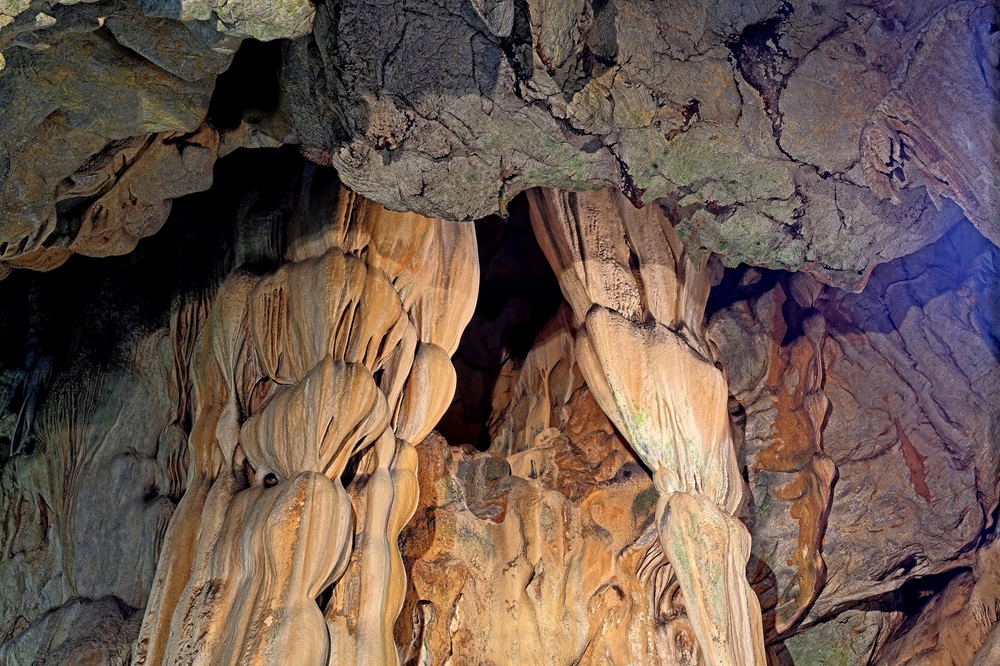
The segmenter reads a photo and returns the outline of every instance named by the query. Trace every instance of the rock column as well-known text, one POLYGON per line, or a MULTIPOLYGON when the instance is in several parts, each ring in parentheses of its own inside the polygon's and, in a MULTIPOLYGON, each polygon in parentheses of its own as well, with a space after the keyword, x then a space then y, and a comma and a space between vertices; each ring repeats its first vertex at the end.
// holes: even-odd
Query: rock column
POLYGON ((402 604, 405 576, 397 546, 398 532, 416 509, 416 444, 422 441, 450 404, 456 381, 450 358, 474 309, 478 285, 478 260, 473 226, 391 212, 342 190, 335 220, 293 219, 287 226, 286 263, 269 275, 236 272, 223 283, 208 318, 193 362, 194 410, 190 440, 191 471, 189 486, 169 528, 136 651, 135 664, 390 664, 399 662, 391 631, 402 604), (352 458, 358 468, 347 488, 341 482, 352 458))
POLYGON ((705 662, 721 666, 762 666, 765 662, 760 606, 744 575, 750 549, 750 534, 735 516, 741 501, 743 487, 734 451, 727 406, 727 384, 704 333, 704 311, 710 287, 705 260, 689 256, 663 210, 655 204, 636 210, 625 197, 611 190, 571 193, 552 190, 532 190, 529 195, 531 220, 540 244, 557 275, 562 290, 575 315, 578 357, 583 375, 598 402, 652 472, 660 496, 657 513, 660 544, 677 577, 705 662))

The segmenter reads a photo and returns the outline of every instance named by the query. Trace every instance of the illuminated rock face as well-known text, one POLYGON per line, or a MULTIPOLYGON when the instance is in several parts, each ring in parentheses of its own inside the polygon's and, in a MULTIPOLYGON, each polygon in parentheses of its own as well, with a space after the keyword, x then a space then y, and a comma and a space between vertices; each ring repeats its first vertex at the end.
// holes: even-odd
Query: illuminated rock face
POLYGON ((682 591, 691 622, 706 662, 728 665, 763 663, 765 659, 760 608, 743 573, 750 553, 750 534, 734 516, 741 504, 742 484, 730 429, 727 385, 705 336, 703 324, 710 283, 705 257, 698 261, 689 256, 665 213, 656 204, 637 211, 621 194, 606 190, 580 193, 533 191, 530 198, 533 226, 573 311, 579 367, 598 403, 652 473, 660 497, 656 516, 662 548, 682 591))
POLYGON ((456 378, 449 358, 474 308, 478 277, 477 250, 472 226, 389 212, 344 191, 336 219, 318 226, 319 233, 287 248, 291 261, 269 275, 234 274, 222 284, 192 363, 195 404, 191 435, 188 490, 170 523, 133 663, 394 663, 398 657, 390 633, 402 601, 405 576, 396 545, 398 533, 416 508, 416 444, 420 443, 450 404, 456 378), (360 456, 358 474, 366 479, 347 493, 340 480, 350 458, 360 456), (334 594, 321 606, 316 599, 332 585, 334 594))
POLYGON ((209 192, 178 199, 164 229, 123 258, 73 259, 46 274, 17 270, 0 284, 0 541, 0 663, 583 664, 797 664, 826 659, 851 664, 992 663, 999 590, 992 537, 997 503, 998 250, 966 221, 927 248, 874 269, 864 293, 850 294, 801 273, 724 267, 716 257, 691 253, 677 235, 679 209, 667 200, 637 208, 617 191, 533 190, 512 205, 511 218, 459 224, 386 209, 344 188, 333 170, 278 149, 226 157, 209 192), (476 300, 527 273, 536 277, 516 298, 476 300), (490 408, 469 421, 466 406, 485 402, 490 408), (480 431, 478 451, 462 433, 480 431), (535 305, 552 286, 552 306, 535 305))

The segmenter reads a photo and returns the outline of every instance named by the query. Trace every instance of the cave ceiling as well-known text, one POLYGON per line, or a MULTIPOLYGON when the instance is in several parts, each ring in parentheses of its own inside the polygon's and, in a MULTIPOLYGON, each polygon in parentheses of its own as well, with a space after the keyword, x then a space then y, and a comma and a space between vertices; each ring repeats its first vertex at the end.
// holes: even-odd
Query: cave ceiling
POLYGON ((995 0, 729 0, 98 0, 0 0, 0 664, 149 664, 540 664, 712 666, 996 666, 1000 661, 1000 120, 1000 9, 995 0))
POLYGON ((611 185, 637 205, 665 201, 688 247, 716 252, 725 261, 807 272, 830 284, 859 290, 877 264, 912 252, 938 238, 964 215, 995 243, 998 175, 996 7, 987 1, 861 2, 637 2, 450 0, 437 3, 305 2, 18 2, 0 7, 0 201, 0 270, 55 267, 73 252, 94 256, 122 254, 162 226, 174 198, 210 187, 214 161, 238 147, 294 145, 310 160, 335 167, 347 187, 389 208, 460 221, 503 212, 518 192, 538 186, 577 190, 611 185))

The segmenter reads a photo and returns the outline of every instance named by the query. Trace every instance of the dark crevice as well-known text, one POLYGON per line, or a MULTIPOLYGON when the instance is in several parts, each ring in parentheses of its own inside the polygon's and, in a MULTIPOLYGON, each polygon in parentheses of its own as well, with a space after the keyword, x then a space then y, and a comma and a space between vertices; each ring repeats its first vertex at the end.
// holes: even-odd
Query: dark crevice
POLYGON ((691 98, 685 105, 682 110, 682 115, 685 125, 689 123, 694 118, 701 119, 700 108, 700 101, 696 98, 691 98))
POLYGON ((786 75, 785 71, 789 57, 780 44, 779 28, 792 12, 793 8, 788 2, 784 2, 774 17, 746 27, 740 35, 730 41, 728 45, 737 66, 744 79, 759 93, 764 103, 765 110, 772 122, 775 136, 780 135, 781 125, 781 116, 778 105, 780 91, 784 87, 786 75))
POLYGON ((369 447, 367 447, 354 453, 348 460, 340 477, 341 485, 346 488, 354 479, 357 475, 360 465, 361 460, 369 447))
POLYGON ((475 444, 478 449, 486 450, 490 445, 488 429, 484 426, 492 411, 492 392, 502 366, 509 361, 519 363, 525 359, 542 327, 553 317, 563 301, 558 282, 536 240, 529 220, 527 197, 521 193, 510 202, 507 218, 492 216, 475 222, 482 274, 476 310, 463 335, 455 356, 457 380, 456 399, 436 428, 452 444, 475 444))
POLYGON ((529 19, 529 8, 526 0, 514 0, 514 17, 512 30, 510 36, 500 39, 500 46, 507 58, 518 81, 526 81, 531 79, 533 63, 531 29, 529 19))
POLYGON ((711 289, 706 307, 706 320, 710 319, 713 314, 721 310, 728 308, 739 301, 750 300, 770 291, 786 273, 782 271, 752 267, 742 264, 733 268, 726 268, 723 274, 722 281, 711 289))
POLYGON ((959 567, 954 569, 909 580, 895 590, 873 598, 859 606, 860 611, 877 611, 886 613, 901 612, 906 616, 903 622, 897 629, 889 640, 890 643, 910 631, 916 623, 929 603, 953 581, 963 575, 971 573, 971 568, 959 567))
POLYGON ((786 294, 786 298, 782 304, 782 314, 786 329, 785 334, 781 342, 781 346, 787 346, 804 335, 803 323, 812 314, 816 312, 815 308, 804 307, 797 302, 788 292, 787 286, 783 285, 786 294))
POLYGON ((620 180, 620 190, 625 197, 637 208, 642 208, 645 203, 642 199, 647 189, 638 187, 633 177, 629 171, 629 165, 619 157, 612 147, 608 146, 608 150, 617 163, 619 168, 620 180))
POLYGON ((282 40, 263 42, 253 39, 247 39, 241 45, 228 69, 218 77, 208 110, 208 122, 218 130, 232 130, 239 126, 244 117, 265 115, 276 110, 279 102, 279 78, 282 53, 282 40))
POLYGON ((949 570, 912 578, 893 590, 865 599, 849 602, 835 607, 821 616, 814 618, 800 626, 798 630, 785 636, 784 639, 803 633, 836 617, 850 610, 865 612, 894 613, 901 613, 905 618, 885 644, 890 644, 910 631, 917 622, 928 605, 955 580, 962 576, 972 574, 972 569, 967 566, 957 566, 949 570))
POLYGON ((143 494, 143 502, 148 503, 156 500, 160 496, 160 492, 158 487, 154 484, 150 484, 145 490, 143 494))
POLYGON ((315 600, 321 612, 325 612, 327 606, 332 598, 335 586, 335 582, 324 588, 316 598, 315 600))

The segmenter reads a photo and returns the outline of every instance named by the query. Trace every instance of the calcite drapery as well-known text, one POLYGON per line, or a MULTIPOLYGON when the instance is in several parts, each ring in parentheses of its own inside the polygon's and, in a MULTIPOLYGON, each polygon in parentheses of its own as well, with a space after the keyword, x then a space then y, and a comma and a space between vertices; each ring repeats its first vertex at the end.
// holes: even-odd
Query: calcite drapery
MULTIPOLYGON (((752 504, 742 511, 753 536, 752 584, 761 596, 769 658, 898 666, 931 660, 967 662, 996 616, 980 612, 994 586, 987 577, 996 568, 983 546, 995 529, 997 434, 997 251, 966 222, 928 249, 876 269, 862 295, 811 286, 805 277, 741 266, 712 288, 708 334, 727 373, 740 462, 747 466, 752 504), (825 485, 813 485, 817 443, 840 471, 828 512, 825 485), (830 402, 819 443, 811 435, 813 414, 823 416, 817 386, 830 402), (819 552, 829 568, 818 597, 809 601, 817 565, 819 552)), ((0 542, 0 664, 83 663, 86 647, 108 664, 127 664, 142 618, 166 524, 185 488, 186 451, 190 424, 192 354, 218 285, 239 264, 268 269, 278 258, 310 259, 327 251, 312 226, 295 235, 318 240, 316 248, 285 253, 283 229, 339 200, 332 170, 290 169, 292 150, 235 155, 241 173, 216 172, 217 190, 180 201, 165 229, 127 258, 77 259, 49 274, 18 270, 0 286, 0 403, 16 381, 42 390, 18 390, 0 421, 0 542), (4 461, 19 412, 30 427, 22 452, 4 461), (239 195, 238 211, 216 205, 227 192, 239 195)), ((651 513, 657 494, 595 402, 577 367, 574 315, 564 306, 569 333, 543 331, 520 376, 511 375, 510 409, 498 419, 511 447, 480 455, 432 437, 420 450, 419 483, 427 507, 401 536, 405 570, 418 595, 408 598, 394 635, 407 663, 426 645, 433 663, 542 663, 539 654, 570 663, 656 663, 676 641, 665 630, 679 608, 682 626, 688 616, 676 583, 660 593, 673 568, 661 566, 660 548, 651 513), (429 525, 437 542, 426 552, 414 532, 429 525), (540 639, 514 653, 510 636, 540 639), (531 621, 517 625, 508 600, 531 621), (651 616, 644 601, 667 599, 651 616)), ((280 397, 294 410, 309 377, 337 373, 321 363, 297 383, 260 386, 249 398, 251 417, 280 423, 262 404, 280 397)), ((511 252, 489 279, 491 289, 503 288, 512 273, 537 275, 539 254, 511 252)), ((373 454, 345 490, 361 508, 373 454)), ((333 590, 338 610, 351 591, 356 567, 333 590)), ((261 483, 271 470, 303 462, 259 461, 253 471, 261 483)), ((979 652, 980 666, 995 663, 996 629, 979 652)), ((492 349, 509 349, 514 368, 527 351, 494 336, 492 349)), ((547 309, 531 317, 534 328, 552 314, 547 309)), ((251 445, 248 418, 239 452, 251 445)), ((450 443, 475 441, 447 430, 450 443)), ((463 356, 479 341, 466 335, 463 356)), ((693 646, 694 632, 677 634, 693 646)), ((480 232, 501 221, 478 222, 480 232)))
POLYGON ((536 189, 529 194, 532 224, 574 314, 577 331, 577 353, 583 375, 600 405, 653 472, 660 498, 657 511, 661 544, 679 582, 700 648, 707 663, 728 665, 765 663, 760 608, 743 571, 749 556, 750 535, 734 516, 742 499, 742 485, 730 431, 725 378, 713 362, 714 354, 704 335, 703 318, 710 285, 705 257, 698 261, 686 252, 665 213, 656 205, 637 210, 623 195, 609 190, 575 193, 536 189))
POLYGON ((478 285, 478 260, 473 226, 395 213, 341 190, 335 220, 300 219, 289 230, 285 265, 267 276, 239 270, 221 286, 193 361, 194 408, 189 487, 171 522, 138 643, 134 663, 249 663, 383 664, 397 661, 391 628, 401 605, 405 576, 395 540, 417 504, 415 444, 424 438, 449 405, 456 381, 449 357, 473 311, 478 285), (359 462, 349 493, 340 480, 352 456, 359 462))

